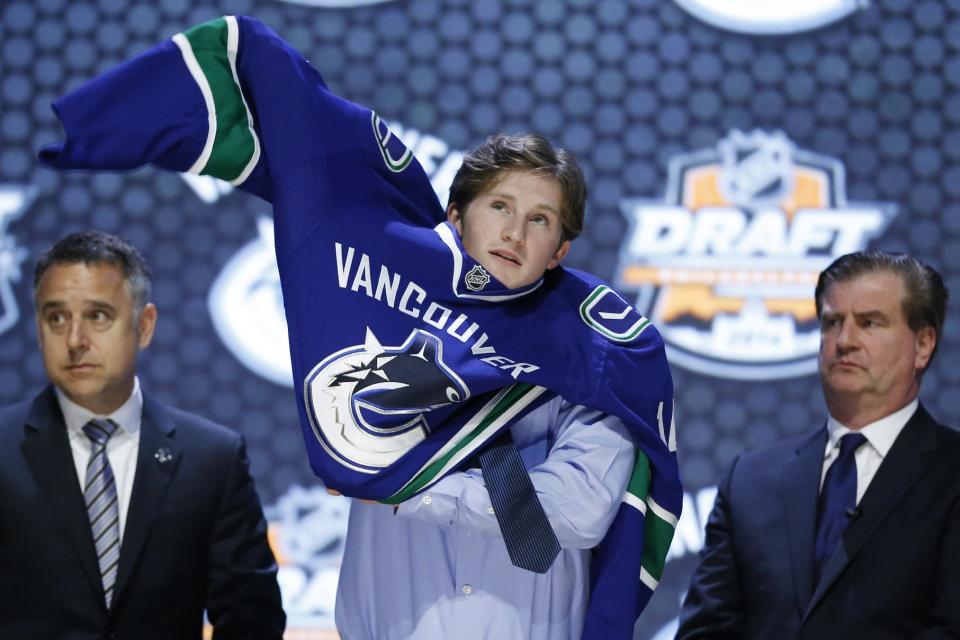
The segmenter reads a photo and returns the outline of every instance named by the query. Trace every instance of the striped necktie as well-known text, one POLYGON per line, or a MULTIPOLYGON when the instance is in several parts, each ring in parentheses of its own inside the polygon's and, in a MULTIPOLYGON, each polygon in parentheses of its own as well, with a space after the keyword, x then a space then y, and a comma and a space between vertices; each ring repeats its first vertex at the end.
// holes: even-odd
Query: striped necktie
POLYGON ((106 605, 110 607, 116 578, 120 547, 119 516, 116 483, 106 453, 107 443, 118 427, 113 421, 102 419, 92 419, 82 429, 92 442, 92 452, 87 466, 84 493, 84 497, 90 522, 104 590, 106 605))
POLYGON ((538 499, 530 478, 524 467, 517 447, 509 431, 505 431, 478 456, 485 484, 512 564, 518 567, 541 574, 546 573, 560 551, 558 540, 538 499))

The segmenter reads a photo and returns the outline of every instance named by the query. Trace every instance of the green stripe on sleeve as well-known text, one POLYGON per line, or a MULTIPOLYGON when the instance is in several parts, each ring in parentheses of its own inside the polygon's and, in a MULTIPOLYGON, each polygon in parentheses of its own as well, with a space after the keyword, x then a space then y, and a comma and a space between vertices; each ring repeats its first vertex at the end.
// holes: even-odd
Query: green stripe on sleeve
POLYGON ((236 28, 235 19, 220 18, 196 26, 183 33, 191 48, 212 94, 215 111, 216 133, 209 158, 199 172, 232 182, 253 167, 247 167, 258 152, 258 144, 251 129, 247 107, 235 78, 229 53, 230 27, 236 28))

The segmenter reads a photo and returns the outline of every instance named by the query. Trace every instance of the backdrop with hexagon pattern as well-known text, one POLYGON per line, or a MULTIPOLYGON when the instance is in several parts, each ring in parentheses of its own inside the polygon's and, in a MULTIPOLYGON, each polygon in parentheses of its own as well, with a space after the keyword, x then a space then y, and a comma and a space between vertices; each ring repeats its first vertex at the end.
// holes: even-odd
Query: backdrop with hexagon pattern
MULTIPOLYGON (((349 501, 327 496, 307 467, 294 401, 268 205, 221 182, 147 169, 125 174, 58 174, 37 166, 35 150, 62 135, 49 104, 68 89, 189 26, 225 14, 253 14, 299 48, 323 74, 333 91, 376 110, 415 152, 442 199, 464 152, 495 131, 537 131, 578 154, 591 186, 586 227, 567 262, 609 280, 657 324, 667 341, 675 382, 679 459, 688 497, 662 584, 637 627, 636 638, 672 638, 678 606, 694 566, 718 478, 738 452, 819 427, 825 415, 815 370, 818 330, 811 300, 816 274, 836 255, 868 247, 911 252, 939 269, 960 299, 960 1, 897 0, 759 3, 748 13, 734 0, 9 0, 0 3, 0 405, 24 399, 45 385, 32 314, 32 272, 37 255, 66 232, 92 227, 121 234, 141 248, 153 268, 160 319, 154 343, 140 361, 143 387, 157 398, 236 428, 249 443, 252 469, 271 523, 292 638, 333 638, 332 605, 349 501)), ((922 401, 944 422, 960 425, 960 336, 950 320, 935 363, 924 379, 922 401)))

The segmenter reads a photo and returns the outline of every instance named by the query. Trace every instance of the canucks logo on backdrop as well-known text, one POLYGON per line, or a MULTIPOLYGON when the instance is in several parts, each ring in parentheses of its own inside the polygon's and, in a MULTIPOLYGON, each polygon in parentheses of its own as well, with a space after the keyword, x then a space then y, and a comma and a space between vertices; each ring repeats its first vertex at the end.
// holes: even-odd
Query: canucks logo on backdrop
POLYGON ((797 148, 783 133, 733 131, 714 148, 675 156, 669 164, 666 195, 663 201, 632 199, 620 204, 630 227, 621 249, 615 278, 620 291, 637 293, 637 306, 657 326, 667 344, 671 362, 706 374, 743 379, 783 378, 815 372, 819 333, 812 296, 818 273, 839 255, 867 248, 869 241, 882 233, 897 212, 893 204, 846 202, 844 166, 838 160, 797 148))
POLYGON ((364 344, 346 348, 325 358, 307 376, 304 383, 304 399, 315 435, 327 452, 345 466, 366 473, 374 473, 389 465, 427 437, 429 429, 423 413, 439 407, 466 400, 471 394, 462 379, 444 363, 442 343, 435 335, 420 329, 413 330, 400 346, 382 346, 368 326, 364 344))
POLYGON ((346 8, 385 3, 395 1, 393 0, 278 0, 278 1, 321 8, 346 8))
POLYGON ((15 237, 8 232, 10 223, 22 215, 36 197, 36 187, 0 183, 0 334, 5 332, 17 323, 20 317, 20 312, 13 289, 13 283, 19 281, 22 276, 21 266, 28 254, 26 249, 18 245, 15 237))
POLYGON ((329 635, 311 635, 306 629, 332 629, 334 625, 335 596, 348 519, 350 500, 329 495, 322 486, 303 487, 292 484, 275 504, 265 506, 265 515, 269 523, 269 538, 278 566, 278 580, 282 593, 284 609, 287 615, 288 632, 299 638, 329 638, 329 635))
POLYGON ((686 11, 711 25, 737 32, 763 35, 793 33, 817 28, 842 19, 855 11, 869 7, 869 0, 793 0, 787 3, 780 0, 755 0, 751 3, 740 0, 674 0, 686 11))

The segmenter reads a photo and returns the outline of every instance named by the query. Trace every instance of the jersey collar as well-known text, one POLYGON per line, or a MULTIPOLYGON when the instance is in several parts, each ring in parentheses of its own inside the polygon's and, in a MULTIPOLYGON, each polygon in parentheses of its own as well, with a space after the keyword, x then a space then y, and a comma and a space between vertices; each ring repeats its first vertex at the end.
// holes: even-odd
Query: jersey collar
POLYGON ((434 230, 450 251, 453 262, 451 287, 455 296, 459 298, 484 300, 492 302, 510 300, 522 297, 538 289, 543 283, 543 276, 534 282, 521 288, 510 289, 498 280, 478 262, 468 255, 455 228, 447 221, 438 224, 434 230))

